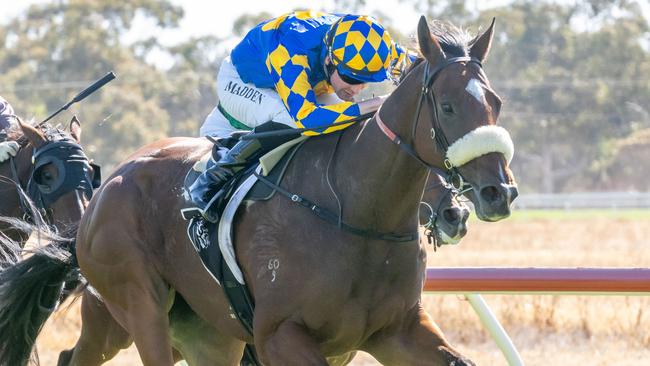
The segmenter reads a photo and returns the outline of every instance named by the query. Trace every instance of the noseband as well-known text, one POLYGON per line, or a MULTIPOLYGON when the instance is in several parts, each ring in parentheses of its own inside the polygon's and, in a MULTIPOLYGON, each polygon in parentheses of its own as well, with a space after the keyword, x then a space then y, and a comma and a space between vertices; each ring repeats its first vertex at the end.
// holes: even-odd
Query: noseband
MULTIPOLYGON (((424 229, 424 233, 429 243, 433 245, 434 251, 439 247, 446 243, 444 243, 438 233, 437 227, 441 209, 445 198, 450 195, 459 196, 471 189, 471 187, 463 189, 456 188, 455 183, 449 183, 446 179, 434 182, 425 187, 425 192, 437 187, 441 186, 445 189, 445 193, 439 196, 435 203, 436 208, 435 210, 429 202, 421 201, 420 206, 424 206, 429 212, 426 224, 421 222, 419 223, 424 229)), ((448 177, 442 169, 436 167, 431 168, 430 175, 435 174, 444 177, 448 177)), ((458 184, 464 184, 462 181, 458 184)))
MULTIPOLYGON (((437 150, 441 151, 446 155, 450 145, 448 140, 441 127, 439 117, 435 94, 433 90, 433 84, 443 69, 453 64, 461 62, 474 63, 483 68, 481 63, 477 58, 466 56, 446 59, 431 70, 429 62, 425 60, 425 70, 423 74, 422 86, 414 118, 412 124, 411 141, 415 141, 415 137, 422 105, 426 99, 432 107, 434 116, 431 120, 431 137, 435 142, 437 150)), ((375 115, 375 120, 382 131, 392 142, 396 144, 404 151, 426 167, 430 169, 438 170, 439 168, 428 163, 420 157, 412 146, 406 143, 383 122, 378 111, 375 115)), ((445 178, 450 187, 454 189, 457 194, 464 193, 472 188, 465 184, 462 177, 455 166, 451 163, 449 159, 445 156, 444 162, 445 178)))

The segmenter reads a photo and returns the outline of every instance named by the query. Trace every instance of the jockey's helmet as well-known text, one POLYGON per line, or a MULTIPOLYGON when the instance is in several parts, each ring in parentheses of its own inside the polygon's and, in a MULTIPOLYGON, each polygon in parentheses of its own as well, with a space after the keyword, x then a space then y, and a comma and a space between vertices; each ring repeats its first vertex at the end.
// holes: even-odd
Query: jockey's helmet
POLYGON ((345 15, 332 25, 325 39, 329 58, 331 63, 339 73, 344 81, 353 84, 372 82, 380 82, 389 78, 389 71, 394 47, 393 42, 388 32, 373 17, 360 15, 345 15))

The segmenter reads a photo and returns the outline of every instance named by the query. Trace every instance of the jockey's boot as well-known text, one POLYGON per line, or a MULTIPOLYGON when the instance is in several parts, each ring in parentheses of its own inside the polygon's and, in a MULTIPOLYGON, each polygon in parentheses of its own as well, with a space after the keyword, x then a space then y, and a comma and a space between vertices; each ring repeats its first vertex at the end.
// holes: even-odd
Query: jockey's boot
POLYGON ((204 219, 210 222, 216 223, 219 219, 217 209, 221 205, 215 204, 222 200, 225 193, 221 189, 224 184, 233 177, 236 172, 246 167, 248 162, 259 157, 262 145, 256 138, 249 140, 241 140, 236 144, 217 162, 214 161, 215 153, 217 149, 213 150, 213 156, 208 163, 208 167, 196 180, 191 186, 189 190, 189 194, 192 201, 197 207, 204 219))

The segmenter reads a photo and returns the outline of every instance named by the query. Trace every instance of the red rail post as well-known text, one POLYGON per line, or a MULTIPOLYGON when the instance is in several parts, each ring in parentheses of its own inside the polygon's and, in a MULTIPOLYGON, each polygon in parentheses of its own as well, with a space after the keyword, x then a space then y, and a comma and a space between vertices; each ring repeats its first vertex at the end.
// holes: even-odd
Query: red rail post
POLYGON ((518 292, 539 293, 550 292, 623 293, 650 293, 650 268, 427 268, 424 291, 431 292, 459 292, 463 293, 518 292))

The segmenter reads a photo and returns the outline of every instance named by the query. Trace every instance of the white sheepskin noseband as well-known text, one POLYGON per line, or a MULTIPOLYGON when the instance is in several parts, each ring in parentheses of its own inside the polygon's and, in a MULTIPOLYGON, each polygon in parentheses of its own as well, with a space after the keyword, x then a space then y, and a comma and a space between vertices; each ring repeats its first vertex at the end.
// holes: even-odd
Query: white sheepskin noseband
POLYGON ((513 142, 507 130, 498 126, 490 125, 479 127, 471 131, 456 141, 448 148, 447 157, 452 166, 457 167, 461 166, 473 159, 492 152, 502 153, 505 157, 509 165, 514 155, 514 147, 513 142))

